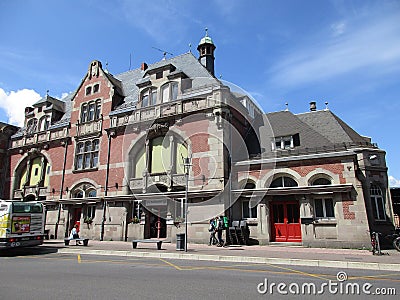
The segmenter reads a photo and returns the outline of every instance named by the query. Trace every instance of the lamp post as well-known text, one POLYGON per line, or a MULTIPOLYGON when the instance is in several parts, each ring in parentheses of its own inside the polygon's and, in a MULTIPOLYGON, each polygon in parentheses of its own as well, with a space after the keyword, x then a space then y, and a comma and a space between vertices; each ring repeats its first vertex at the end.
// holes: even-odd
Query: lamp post
POLYGON ((191 163, 191 158, 189 157, 185 157, 187 158, 183 158, 184 162, 185 180, 185 203, 184 207, 185 215, 185 244, 184 251, 187 252, 187 244, 188 238, 187 239, 188 232, 187 234, 188 218, 187 219, 188 211, 188 199, 189 175, 191 163))

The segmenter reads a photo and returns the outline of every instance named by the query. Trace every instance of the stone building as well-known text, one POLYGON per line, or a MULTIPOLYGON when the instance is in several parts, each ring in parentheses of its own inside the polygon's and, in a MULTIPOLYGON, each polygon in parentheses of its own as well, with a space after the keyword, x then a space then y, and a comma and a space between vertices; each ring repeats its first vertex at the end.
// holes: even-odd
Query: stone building
POLYGON ((197 46, 198 58, 190 52, 151 64, 143 63, 140 68, 115 75, 104 69, 99 61, 92 61, 77 90, 63 99, 57 99, 48 95, 25 110, 25 126, 11 137, 11 161, 10 196, 16 200, 27 201, 36 199, 45 202, 47 209, 47 228, 53 237, 65 237, 74 224, 79 224, 81 235, 100 240, 129 240, 135 238, 166 238, 174 241, 176 234, 182 232, 185 217, 188 225, 188 241, 202 243, 208 242, 208 220, 218 215, 228 215, 231 221, 245 221, 251 241, 260 243, 283 242, 297 242, 305 245, 336 247, 369 245, 369 230, 390 230, 393 226, 393 215, 388 186, 385 153, 367 138, 359 135, 328 109, 317 110, 313 102, 310 112, 296 115, 288 111, 264 114, 248 95, 214 76, 215 44, 207 34, 197 46))
POLYGON ((18 131, 18 127, 8 124, 0 122, 0 176, 0 199, 7 199, 10 191, 6 188, 10 185, 8 181, 10 177, 10 161, 9 163, 10 157, 7 151, 9 147, 10 136, 14 134, 18 131))

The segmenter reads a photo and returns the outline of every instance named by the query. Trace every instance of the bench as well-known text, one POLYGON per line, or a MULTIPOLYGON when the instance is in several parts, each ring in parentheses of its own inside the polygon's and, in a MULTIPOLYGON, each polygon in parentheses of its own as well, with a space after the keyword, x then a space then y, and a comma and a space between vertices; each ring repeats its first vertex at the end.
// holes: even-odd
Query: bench
POLYGON ((161 250, 162 242, 161 240, 153 240, 149 239, 145 239, 143 240, 133 240, 132 243, 134 249, 138 248, 137 247, 137 244, 140 243, 156 243, 157 245, 157 249, 160 250, 161 250))
POLYGON ((77 243, 79 242, 83 242, 83 246, 88 246, 88 243, 89 239, 87 238, 79 238, 75 239, 65 238, 64 241, 66 246, 68 246, 70 243, 70 241, 76 241, 76 245, 81 245, 79 244, 77 243))

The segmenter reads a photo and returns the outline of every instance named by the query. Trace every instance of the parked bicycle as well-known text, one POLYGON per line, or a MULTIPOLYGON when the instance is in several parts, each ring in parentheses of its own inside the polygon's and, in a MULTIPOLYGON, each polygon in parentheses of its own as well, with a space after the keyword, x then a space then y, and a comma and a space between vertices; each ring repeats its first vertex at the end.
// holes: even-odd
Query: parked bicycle
MULTIPOLYGON (((371 235, 371 241, 372 251, 373 255, 382 255, 381 249, 380 236, 382 236, 382 234, 378 232, 372 232, 371 235)), ((385 239, 389 240, 392 244, 394 248, 395 249, 400 252, 400 229, 396 229, 395 233, 388 235, 385 236, 385 239)))

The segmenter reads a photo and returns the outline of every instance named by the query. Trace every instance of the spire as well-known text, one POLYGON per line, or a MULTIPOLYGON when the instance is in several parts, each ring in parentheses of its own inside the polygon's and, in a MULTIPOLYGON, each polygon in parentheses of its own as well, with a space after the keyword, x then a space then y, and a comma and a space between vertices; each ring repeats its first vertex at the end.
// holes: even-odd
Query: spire
POLYGON ((202 65, 213 75, 214 75, 214 58, 215 60, 214 53, 216 47, 210 36, 208 34, 208 28, 205 28, 205 35, 200 41, 198 45, 197 49, 199 52, 199 60, 202 65))

